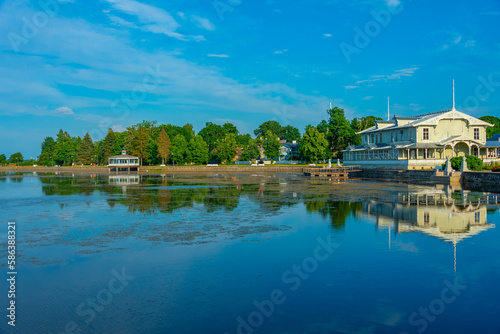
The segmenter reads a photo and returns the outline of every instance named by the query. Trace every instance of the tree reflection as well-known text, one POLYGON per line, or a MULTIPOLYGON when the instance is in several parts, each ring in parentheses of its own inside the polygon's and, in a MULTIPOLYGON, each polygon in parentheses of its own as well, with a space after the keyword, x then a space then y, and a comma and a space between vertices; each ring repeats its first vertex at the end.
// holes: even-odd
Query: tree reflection
POLYGON ((321 200, 309 200, 305 201, 306 210, 309 212, 318 213, 324 218, 330 218, 330 227, 336 230, 343 229, 345 225, 347 218, 361 211, 362 207, 362 202, 334 201, 326 199, 321 200))

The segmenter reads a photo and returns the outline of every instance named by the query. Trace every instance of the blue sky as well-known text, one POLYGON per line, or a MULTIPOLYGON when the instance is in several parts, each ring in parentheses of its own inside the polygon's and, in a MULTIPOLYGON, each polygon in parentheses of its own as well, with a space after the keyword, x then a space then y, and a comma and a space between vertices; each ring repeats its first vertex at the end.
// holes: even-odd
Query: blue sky
POLYGON ((302 132, 306 124, 316 124, 325 117, 330 98, 333 105, 344 108, 348 118, 370 115, 386 117, 388 95, 391 103, 391 114, 412 115, 452 108, 452 78, 456 81, 456 108, 476 116, 499 115, 500 93, 500 0, 455 1, 405 0, 302 1, 198 0, 145 1, 123 0, 50 0, 34 1, 12 0, 0 4, 0 82, 0 153, 10 154, 20 150, 28 158, 40 154, 40 142, 47 136, 55 136, 61 127, 75 137, 89 132, 95 140, 102 138, 109 127, 120 131, 145 119, 181 125, 190 122, 198 132, 207 121, 235 123, 242 132, 252 132, 260 123, 272 119, 298 127, 302 132))

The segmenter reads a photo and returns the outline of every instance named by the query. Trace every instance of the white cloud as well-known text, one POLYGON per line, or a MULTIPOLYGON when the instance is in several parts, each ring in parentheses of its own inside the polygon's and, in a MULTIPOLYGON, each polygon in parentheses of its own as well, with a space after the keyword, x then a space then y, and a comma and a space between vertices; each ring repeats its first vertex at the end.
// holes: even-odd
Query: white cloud
POLYGON ((385 81, 397 79, 400 79, 404 77, 410 77, 414 75, 415 73, 419 68, 417 66, 413 66, 408 68, 395 71, 394 73, 387 75, 374 75, 369 78, 369 79, 357 81, 356 84, 365 83, 367 83, 379 81, 385 81))
POLYGON ((399 0, 385 0, 387 6, 390 7, 396 7, 400 5, 401 3, 401 1, 399 0))
POLYGON ((113 6, 117 10, 136 18, 138 22, 132 23, 124 19, 118 19, 114 16, 110 15, 110 19, 116 24, 119 24, 128 27, 136 27, 149 32, 166 35, 177 39, 186 41, 188 40, 201 41, 206 39, 202 36, 186 36, 175 31, 181 26, 169 13, 162 9, 157 7, 145 4, 132 0, 105 0, 113 6))
POLYGON ((211 31, 215 30, 215 27, 208 19, 199 17, 195 15, 192 15, 191 17, 191 21, 197 26, 206 30, 211 31))
POLYGON ((112 130, 115 132, 122 132, 126 130, 126 126, 125 128, 122 124, 115 124, 117 125, 113 125, 112 130))
POLYGON ((350 85, 344 86, 345 89, 354 89, 358 88, 358 86, 350 85))
POLYGON ((451 47, 452 46, 460 44, 460 43, 462 40, 462 36, 460 35, 459 34, 456 38, 449 43, 448 44, 444 44, 441 48, 441 50, 445 50, 451 47))
POLYGON ((274 54, 282 54, 288 51, 288 49, 282 49, 284 50, 279 50, 274 52, 274 54))
POLYGON ((326 33, 322 35, 327 38, 333 37, 332 36, 332 34, 326 33))
POLYGON ((207 54, 208 57, 224 58, 229 58, 230 56, 226 54, 207 54))
POLYGON ((364 99, 362 100, 370 100, 375 97, 373 96, 366 96, 362 98, 364 99))
MULTIPOLYGON (((316 94, 304 94, 284 83, 274 82, 267 83, 255 78, 246 78, 244 82, 228 76, 224 70, 211 65, 205 66, 185 59, 171 50, 157 49, 149 50, 128 40, 126 34, 122 34, 115 29, 88 22, 82 19, 67 18, 56 16, 40 35, 30 41, 30 53, 19 54, 6 52, 0 55, 0 92, 4 98, 0 99, 0 115, 27 115, 56 116, 54 109, 71 105, 72 110, 79 110, 72 116, 75 120, 67 126, 75 126, 74 135, 83 135, 88 131, 94 139, 105 137, 107 128, 120 125, 127 126, 142 121, 145 114, 150 119, 156 119, 160 122, 173 122, 180 124, 190 121, 197 127, 201 125, 202 120, 210 118, 226 118, 233 114, 250 123, 269 119, 274 109, 281 110, 286 108, 286 114, 279 116, 286 120, 291 118, 296 126, 323 119, 326 97, 316 94), (141 91, 144 79, 150 82, 145 96, 132 101, 129 105, 121 99, 131 99, 132 92, 141 91), (46 111, 36 109, 35 104, 48 106, 46 111), (65 87, 71 87, 71 94, 65 87), (74 96, 75 91, 82 95, 74 96), (119 108, 112 107, 118 103, 119 108)), ((7 30, 17 28, 19 11, 7 10, 0 4, 0 20, 7 30)), ((71 112, 68 107, 57 110, 60 117, 71 112)), ((348 117, 354 113, 350 108, 340 104, 348 117)), ((5 40, 0 40, 0 47, 7 50, 11 48, 5 40)), ((22 15, 33 15, 34 10, 30 9, 22 15)))
POLYGON ((74 114, 73 110, 67 107, 63 106, 64 107, 60 107, 54 110, 54 113, 62 115, 74 115, 74 114))

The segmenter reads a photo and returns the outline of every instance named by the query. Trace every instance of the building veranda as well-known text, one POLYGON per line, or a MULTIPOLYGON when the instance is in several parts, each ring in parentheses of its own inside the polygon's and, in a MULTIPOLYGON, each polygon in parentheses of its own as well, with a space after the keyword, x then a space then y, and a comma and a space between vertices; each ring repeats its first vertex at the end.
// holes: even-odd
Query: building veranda
POLYGON ((115 171, 117 172, 122 171, 139 171, 140 165, 140 160, 138 156, 128 155, 126 151, 122 149, 121 155, 113 156, 108 158, 108 167, 110 172, 115 171))
POLYGON ((375 126, 359 132, 362 140, 362 145, 354 146, 348 146, 343 152, 345 165, 360 165, 367 168, 407 169, 432 169, 445 163, 447 158, 451 158, 459 156, 472 155, 482 159, 485 164, 490 164, 494 162, 500 162, 500 145, 499 136, 495 136, 490 140, 486 140, 486 129, 492 125, 477 118, 468 115, 453 108, 452 109, 411 117, 394 116, 391 120, 383 121, 376 121, 375 126))

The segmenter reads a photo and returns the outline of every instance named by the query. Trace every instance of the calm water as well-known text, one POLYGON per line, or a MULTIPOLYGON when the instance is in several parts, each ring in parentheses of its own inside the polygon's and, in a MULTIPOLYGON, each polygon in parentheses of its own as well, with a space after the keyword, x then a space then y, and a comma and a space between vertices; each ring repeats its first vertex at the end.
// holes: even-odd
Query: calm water
POLYGON ((16 287, 17 318, 15 331, 7 323, 7 281, 2 279, 0 285, 0 333, 366 333, 500 333, 500 231, 496 226, 500 219, 496 195, 466 191, 449 187, 355 181, 339 183, 326 180, 313 180, 297 175, 159 175, 155 176, 59 175, 25 175, 0 175, 1 268, 6 277, 7 221, 14 220, 17 226, 18 268, 16 287))

